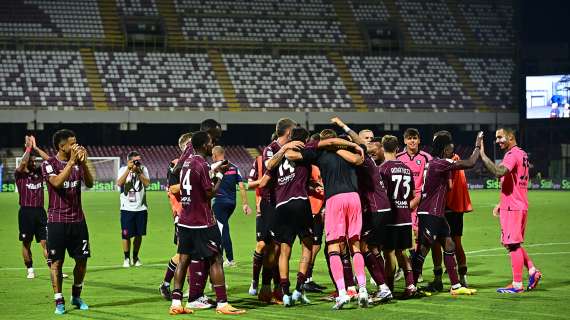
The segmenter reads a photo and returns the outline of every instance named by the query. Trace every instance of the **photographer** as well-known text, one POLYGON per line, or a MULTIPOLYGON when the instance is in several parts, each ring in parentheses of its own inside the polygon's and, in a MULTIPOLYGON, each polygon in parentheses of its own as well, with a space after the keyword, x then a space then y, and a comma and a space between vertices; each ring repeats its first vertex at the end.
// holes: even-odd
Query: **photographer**
POLYGON ((120 189, 120 200, 121 222, 124 256, 124 260, 123 267, 138 266, 142 265, 138 255, 142 240, 142 236, 146 235, 147 219, 148 214, 147 209, 145 189, 150 183, 149 174, 147 168, 141 164, 141 155, 135 151, 131 151, 127 157, 127 166, 119 168, 119 177, 116 183, 120 189), (134 236, 133 245, 133 258, 131 263, 130 255, 131 239, 134 236))

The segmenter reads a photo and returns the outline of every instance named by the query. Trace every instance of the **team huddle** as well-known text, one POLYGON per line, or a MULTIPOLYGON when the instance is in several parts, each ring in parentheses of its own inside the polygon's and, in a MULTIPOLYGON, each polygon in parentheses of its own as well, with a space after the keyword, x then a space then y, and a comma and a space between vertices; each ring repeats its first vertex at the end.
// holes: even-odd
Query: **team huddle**
MULTIPOLYGON (((535 289, 542 276, 523 248, 528 206, 528 160, 524 151, 517 146, 513 130, 504 127, 496 131, 496 142, 506 153, 501 164, 495 164, 485 153, 482 132, 477 135, 472 153, 466 160, 456 156, 451 134, 445 130, 433 134, 431 154, 420 150, 419 132, 411 127, 404 132, 405 151, 399 151, 400 142, 396 136, 388 135, 378 138, 369 129, 356 133, 336 117, 330 121, 346 133, 338 137, 335 130, 327 129, 313 135, 289 118, 277 121, 273 140, 255 160, 248 176, 248 188, 256 191, 256 243, 253 255, 252 278, 249 293, 264 302, 281 304, 286 307, 311 303, 305 292, 321 292, 326 287, 316 284, 312 275, 323 242, 325 259, 335 291, 331 298, 335 310, 341 309, 353 300, 361 307, 388 301, 394 298, 394 282, 401 278, 405 281, 404 292, 398 295, 402 299, 429 296, 432 291, 443 291, 443 262, 451 284, 450 295, 472 295, 477 292, 467 283, 467 264, 462 244, 463 214, 472 210, 463 170, 472 168, 480 158, 491 173, 501 178, 501 197, 492 214, 500 217, 502 243, 508 250, 511 258, 513 282, 496 290, 500 293, 523 293, 523 265, 529 270, 527 290, 535 289), (298 237, 302 248, 293 289, 289 278, 292 248, 298 237), (431 250, 434 264, 434 280, 420 289, 425 258, 431 250), (376 289, 374 293, 367 292, 367 270, 376 289)), ((226 159, 207 163, 222 133, 220 124, 209 118, 202 122, 200 131, 182 135, 179 140, 181 157, 171 162, 168 174, 168 191, 175 227, 176 254, 169 261, 160 293, 171 302, 170 314, 189 314, 195 309, 215 308, 219 314, 241 314, 247 311, 233 307, 228 301, 222 254, 222 235, 211 204, 227 174, 236 173, 226 159), (208 279, 216 296, 214 301, 203 295, 208 279), (183 288, 186 277, 188 282, 188 302, 183 306, 183 288)), ((81 205, 81 185, 92 186, 93 178, 87 165, 87 150, 78 144, 72 131, 62 130, 53 135, 53 143, 58 153, 53 158, 38 150, 44 160, 41 171, 33 166, 32 150, 36 149, 34 137, 26 138, 26 152, 16 175, 20 192, 20 237, 24 246, 24 258, 29 274, 31 269, 30 234, 43 241, 51 272, 57 314, 65 313, 61 271, 65 249, 75 261, 71 303, 83 310, 89 308, 80 297, 89 254, 89 237, 81 205), (49 201, 47 219, 47 235, 42 231, 43 188, 34 188, 43 181, 48 184, 49 201), (29 202, 30 192, 41 201, 29 202)))

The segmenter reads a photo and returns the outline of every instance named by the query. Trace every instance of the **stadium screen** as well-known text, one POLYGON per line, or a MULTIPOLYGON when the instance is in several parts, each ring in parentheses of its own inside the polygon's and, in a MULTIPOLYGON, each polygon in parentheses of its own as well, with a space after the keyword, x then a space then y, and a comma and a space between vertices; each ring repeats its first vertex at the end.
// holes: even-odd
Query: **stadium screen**
POLYGON ((570 74, 564 75, 526 76, 526 119, 564 118, 570 118, 570 74))

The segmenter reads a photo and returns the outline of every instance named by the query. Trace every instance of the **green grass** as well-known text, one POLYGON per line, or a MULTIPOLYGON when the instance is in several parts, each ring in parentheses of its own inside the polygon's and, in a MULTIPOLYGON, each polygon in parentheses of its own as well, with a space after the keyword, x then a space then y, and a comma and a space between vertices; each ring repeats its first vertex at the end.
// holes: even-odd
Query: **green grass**
MULTIPOLYGON (((355 319, 401 318, 448 319, 479 319, 532 318, 537 319, 568 318, 569 311, 570 281, 567 273, 570 268, 570 244, 566 228, 570 221, 565 204, 570 194, 563 192, 531 192, 526 246, 535 263, 545 274, 538 290, 514 296, 497 295, 495 289, 510 282, 511 276, 509 259, 504 250, 500 248, 498 222, 491 214, 491 210, 498 197, 498 191, 477 191, 471 193, 476 210, 465 217, 464 246, 468 252, 469 278, 471 285, 479 290, 476 296, 455 298, 443 293, 419 300, 399 301, 367 309, 353 309, 337 312, 330 310, 331 303, 319 300, 319 295, 311 295, 314 304, 286 309, 280 306, 263 306, 256 299, 247 295, 251 274, 251 254, 254 247, 254 217, 236 212, 231 221, 233 241, 238 267, 226 270, 230 301, 237 306, 248 309, 248 313, 240 318, 247 319, 355 319)), ((90 306, 90 311, 71 310, 64 318, 111 319, 168 319, 169 302, 162 300, 157 289, 163 277, 166 263, 175 250, 172 240, 172 225, 165 193, 153 192, 148 194, 149 210, 148 236, 144 238, 141 254, 144 267, 125 269, 120 267, 123 257, 120 238, 118 193, 84 193, 83 202, 89 228, 92 253, 85 282, 83 297, 90 306)), ((38 244, 33 246, 37 279, 26 280, 18 239, 17 214, 17 194, 0 193, 0 249, 3 258, 0 262, 0 305, 3 319, 36 319, 57 318, 53 314, 53 295, 48 274, 38 244)), ((320 254, 315 269, 316 281, 332 288, 323 258, 320 254)), ((219 317, 211 310, 197 312, 187 318, 206 318, 219 317)), ((69 303, 71 280, 64 280, 64 295, 69 303)), ((431 261, 427 260, 424 275, 427 281, 431 279, 431 261)), ((74 262, 68 258, 64 269, 70 274, 74 262)), ((295 261, 292 265, 292 281, 297 268, 295 261)), ((298 261, 298 251, 294 251, 293 260, 298 261)))

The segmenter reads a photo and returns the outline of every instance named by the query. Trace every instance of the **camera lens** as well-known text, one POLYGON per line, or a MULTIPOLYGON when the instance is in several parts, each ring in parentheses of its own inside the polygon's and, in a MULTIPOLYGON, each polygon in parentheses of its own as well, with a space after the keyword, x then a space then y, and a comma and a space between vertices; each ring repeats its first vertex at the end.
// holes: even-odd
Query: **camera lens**
POLYGON ((134 160, 133 163, 135 166, 140 166, 141 165, 140 160, 134 160))

